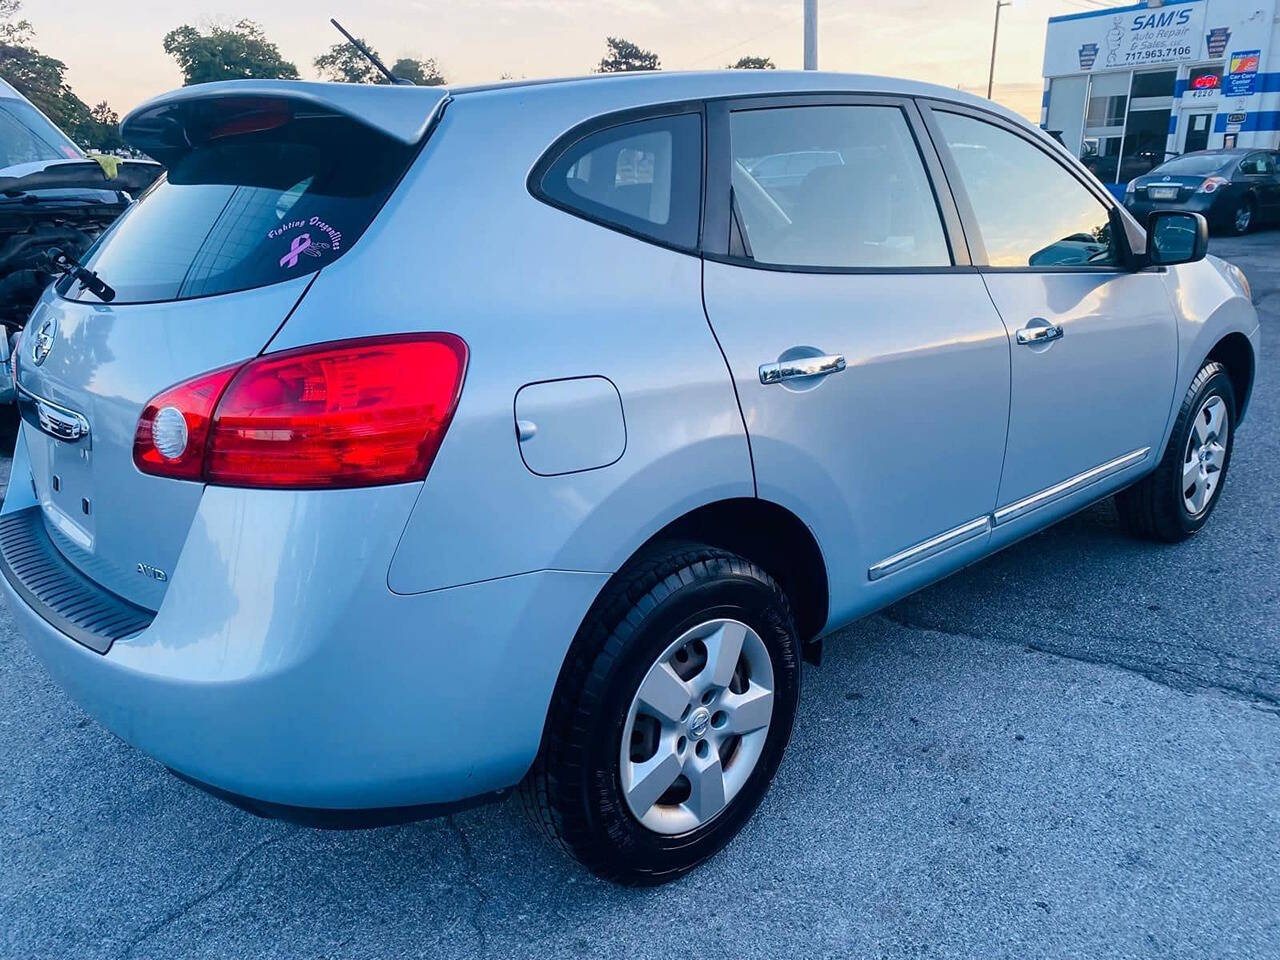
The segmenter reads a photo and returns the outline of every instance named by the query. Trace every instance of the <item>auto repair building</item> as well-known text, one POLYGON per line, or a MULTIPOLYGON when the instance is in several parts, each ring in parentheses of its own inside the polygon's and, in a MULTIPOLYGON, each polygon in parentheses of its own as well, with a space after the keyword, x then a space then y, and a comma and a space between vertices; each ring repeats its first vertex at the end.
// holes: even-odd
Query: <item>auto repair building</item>
POLYGON ((1233 147, 1280 148, 1280 0, 1151 0, 1145 3, 1087 11, 1049 18, 1046 40, 1041 126, 1057 135, 1105 183, 1122 185, 1171 157, 1194 150, 1233 147))

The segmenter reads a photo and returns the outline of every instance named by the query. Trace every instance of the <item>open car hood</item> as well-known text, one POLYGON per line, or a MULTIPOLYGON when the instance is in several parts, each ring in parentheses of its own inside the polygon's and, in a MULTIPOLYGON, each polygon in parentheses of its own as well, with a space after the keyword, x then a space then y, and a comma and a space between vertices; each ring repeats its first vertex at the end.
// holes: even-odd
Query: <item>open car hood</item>
POLYGON ((37 190, 80 189, 101 189, 126 192, 134 196, 147 188, 162 172, 160 165, 152 161, 140 160, 119 160, 116 177, 108 177, 100 164, 94 160, 69 159, 44 161, 8 168, 0 173, 0 195, 20 193, 37 190))
POLYGON ((449 97, 447 88, 310 82, 287 80, 234 80, 192 85, 151 99, 127 114, 122 124, 122 134, 129 144, 168 165, 220 130, 242 131, 259 122, 269 123, 272 112, 286 110, 298 115, 313 112, 343 115, 405 144, 417 143, 426 134, 438 110, 449 97))

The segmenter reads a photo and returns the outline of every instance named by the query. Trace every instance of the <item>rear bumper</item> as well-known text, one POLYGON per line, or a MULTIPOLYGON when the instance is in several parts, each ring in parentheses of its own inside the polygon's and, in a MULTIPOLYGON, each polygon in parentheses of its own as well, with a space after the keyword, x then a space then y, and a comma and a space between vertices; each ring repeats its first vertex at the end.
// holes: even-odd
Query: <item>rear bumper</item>
POLYGON ((1213 225, 1220 225, 1230 204, 1220 204, 1221 194, 1196 194, 1187 200, 1176 202, 1154 202, 1149 200, 1136 198, 1126 198, 1124 206, 1145 228, 1147 219, 1151 213, 1157 210, 1176 210, 1200 213, 1213 225))
POLYGON ((38 615, 3 577, 0 586, 32 651, 84 709, 125 740, 189 779, 259 808, 308 808, 318 813, 456 803, 517 784, 536 754, 550 697, 567 647, 606 575, 542 571, 411 596, 394 595, 386 585, 389 563, 419 485, 341 491, 295 493, 207 488, 162 606, 150 626, 99 654, 76 642, 38 615))

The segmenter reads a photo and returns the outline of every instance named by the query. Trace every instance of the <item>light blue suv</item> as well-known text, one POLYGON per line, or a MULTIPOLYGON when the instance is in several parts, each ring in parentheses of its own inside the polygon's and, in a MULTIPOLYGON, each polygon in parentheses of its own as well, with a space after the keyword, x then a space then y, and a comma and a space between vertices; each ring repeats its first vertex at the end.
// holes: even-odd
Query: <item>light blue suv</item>
POLYGON ((729 841, 760 803, 792 732, 803 658, 816 659, 822 636, 1112 493, 1135 533, 1174 542, 1197 532, 1219 500, 1255 369, 1259 325, 1243 275, 1206 254, 1202 219, 1163 211, 1144 230, 1056 143, 993 104, 935 86, 833 74, 731 71, 444 89, 247 81, 193 86, 146 103, 125 120, 124 134, 169 171, 35 308, 15 360, 24 422, 0 525, 3 586, 20 627, 46 668, 101 722, 187 779, 254 811, 316 823, 393 822, 504 794, 517 786, 547 832, 596 873, 627 883, 657 883, 690 869, 729 841), (771 157, 806 158, 800 175, 756 178, 771 157))

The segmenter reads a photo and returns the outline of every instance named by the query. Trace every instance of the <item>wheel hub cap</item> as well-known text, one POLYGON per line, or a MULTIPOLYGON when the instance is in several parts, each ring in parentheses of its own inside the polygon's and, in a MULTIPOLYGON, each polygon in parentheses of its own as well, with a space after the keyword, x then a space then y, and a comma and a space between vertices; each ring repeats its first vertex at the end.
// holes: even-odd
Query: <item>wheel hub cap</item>
POLYGON ((1185 453, 1182 480, 1184 506, 1190 516, 1197 517, 1210 507, 1220 482, 1230 431, 1226 404, 1221 396, 1212 395, 1204 401, 1193 419, 1185 453))
POLYGON ((672 642, 645 674, 629 708, 620 745, 620 781, 627 808, 645 826, 658 833, 672 835, 692 831, 721 813, 741 790, 763 754, 772 718, 774 676, 771 659, 762 639, 753 629, 736 620, 716 619, 697 625, 672 642))
POLYGON ((711 714, 706 708, 699 708, 690 717, 688 724, 688 734, 690 738, 697 740, 703 739, 708 730, 711 722, 711 714))

